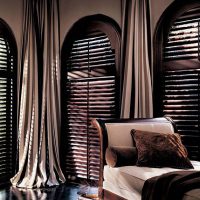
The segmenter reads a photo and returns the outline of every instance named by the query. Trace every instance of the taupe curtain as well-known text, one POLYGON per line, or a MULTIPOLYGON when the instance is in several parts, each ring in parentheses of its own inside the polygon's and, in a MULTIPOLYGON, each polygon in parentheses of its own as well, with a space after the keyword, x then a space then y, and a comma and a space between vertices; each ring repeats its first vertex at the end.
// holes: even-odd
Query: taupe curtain
POLYGON ((149 4, 148 0, 122 0, 122 59, 122 63, 121 63, 124 68, 123 89, 122 95, 121 114, 121 118, 140 118, 151 117, 153 116, 152 93, 152 87, 150 70, 151 58, 150 48, 151 42, 151 36, 149 14, 149 4))
POLYGON ((28 188, 57 185, 61 182, 66 181, 60 168, 59 147, 59 140, 61 119, 60 90, 60 50, 59 27, 59 9, 58 0, 25 0, 24 5, 23 38, 22 42, 21 65, 20 75, 19 104, 18 144, 19 150, 19 166, 18 171, 14 177, 11 180, 13 186, 28 188))

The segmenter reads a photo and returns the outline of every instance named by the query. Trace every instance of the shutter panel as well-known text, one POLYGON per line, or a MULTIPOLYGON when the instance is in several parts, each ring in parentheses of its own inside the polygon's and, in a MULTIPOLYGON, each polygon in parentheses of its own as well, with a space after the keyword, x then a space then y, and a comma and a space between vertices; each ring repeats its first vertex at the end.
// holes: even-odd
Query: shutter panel
POLYGON ((171 28, 168 36, 168 40, 164 48, 164 57, 165 61, 183 59, 187 59, 198 58, 199 52, 199 28, 200 18, 199 14, 200 10, 198 7, 198 9, 194 9, 189 12, 186 13, 182 16, 176 20, 171 28))
POLYGON ((185 13, 175 21, 170 30, 168 38, 164 48, 164 61, 163 84, 163 114, 172 118, 176 122, 178 130, 187 149, 189 153, 189 157, 194 160, 200 160, 200 70, 199 55, 200 19, 200 8, 195 8, 185 13))
POLYGON ((199 135, 200 127, 200 93, 199 89, 200 83, 200 70, 178 70, 174 71, 166 71, 164 75, 164 86, 163 109, 163 113, 168 116, 172 118, 175 122, 177 126, 179 132, 182 137, 184 143, 189 152, 192 159, 197 160, 200 154, 200 133, 199 135))
POLYGON ((1 35, 0 38, 0 183, 7 181, 13 176, 13 172, 15 167, 13 164, 15 159, 14 155, 13 150, 16 147, 13 147, 13 139, 15 138, 13 134, 13 118, 14 104, 13 100, 14 96, 14 76, 13 67, 14 63, 13 52, 11 48, 10 44, 6 37, 1 35))
POLYGON ((110 42, 107 36, 100 32, 96 32, 91 35, 89 35, 84 38, 74 41, 70 56, 66 61, 67 73, 66 92, 67 90, 67 122, 66 120, 67 128, 67 136, 68 144, 66 158, 66 173, 69 175, 92 180, 98 180, 99 176, 100 151, 99 146, 99 138, 96 129, 93 128, 91 124, 91 118, 99 118, 108 119, 116 117, 116 95, 115 72, 116 74, 115 65, 115 53, 111 46, 110 42))

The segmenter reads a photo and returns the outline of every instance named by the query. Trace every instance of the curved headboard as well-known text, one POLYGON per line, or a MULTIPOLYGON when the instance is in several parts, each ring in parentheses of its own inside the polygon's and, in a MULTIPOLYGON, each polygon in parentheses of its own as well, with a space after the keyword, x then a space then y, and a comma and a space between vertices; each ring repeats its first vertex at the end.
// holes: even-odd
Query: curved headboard
POLYGON ((159 132, 168 133, 172 133, 177 132, 177 129, 175 124, 171 118, 165 117, 159 117, 161 118, 129 119, 116 119, 110 120, 92 119, 92 124, 97 128, 99 136, 100 142, 100 180, 99 185, 101 188, 103 181, 103 168, 105 164, 105 153, 106 149, 109 145, 114 146, 131 146, 133 145, 131 136, 130 131, 133 129, 148 131, 159 132))

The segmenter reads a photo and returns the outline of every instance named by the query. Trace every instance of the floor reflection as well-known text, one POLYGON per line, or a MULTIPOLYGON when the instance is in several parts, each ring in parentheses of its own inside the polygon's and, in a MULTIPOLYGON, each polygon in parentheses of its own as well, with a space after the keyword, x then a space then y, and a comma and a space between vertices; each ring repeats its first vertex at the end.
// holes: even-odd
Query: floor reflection
POLYGON ((24 189, 13 187, 12 187, 5 189, 1 189, 0 192, 0 200, 77 200, 78 196, 78 194, 80 191, 80 186, 76 185, 62 185, 60 186, 48 188, 36 189, 24 189))

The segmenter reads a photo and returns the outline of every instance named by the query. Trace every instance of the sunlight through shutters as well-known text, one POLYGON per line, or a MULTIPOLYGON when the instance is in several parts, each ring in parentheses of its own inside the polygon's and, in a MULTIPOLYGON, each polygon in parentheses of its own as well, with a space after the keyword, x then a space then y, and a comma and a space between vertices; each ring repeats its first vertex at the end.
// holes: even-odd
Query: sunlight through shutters
POLYGON ((111 119, 116 117, 116 79, 115 52, 112 48, 108 37, 103 32, 93 32, 93 33, 74 41, 70 56, 66 61, 67 73, 67 81, 66 85, 67 95, 66 106, 67 104, 67 117, 66 121, 67 127, 67 132, 68 146, 66 157, 66 173, 73 176, 93 180, 98 180, 99 172, 99 157, 100 153, 99 148, 99 139, 96 130, 90 125, 91 118, 111 119))
POLYGON ((200 160, 200 61, 199 63, 200 53, 200 8, 195 8, 188 11, 176 19, 170 30, 167 41, 164 47, 164 56, 163 89, 163 114, 172 118, 177 124, 178 130, 182 137, 182 139, 189 152, 190 158, 194 160, 200 160))

